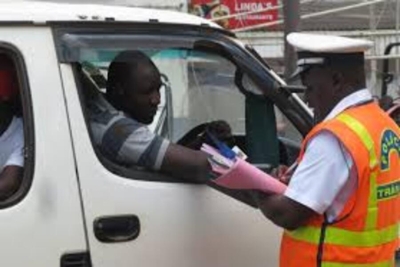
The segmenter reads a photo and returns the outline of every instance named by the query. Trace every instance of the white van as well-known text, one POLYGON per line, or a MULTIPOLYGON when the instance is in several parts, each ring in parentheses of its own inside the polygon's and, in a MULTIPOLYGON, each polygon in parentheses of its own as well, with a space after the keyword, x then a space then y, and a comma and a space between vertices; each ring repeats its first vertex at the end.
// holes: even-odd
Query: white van
POLYGON ((195 184, 174 180, 159 173, 138 169, 128 169, 106 160, 93 144, 87 122, 85 100, 90 92, 103 90, 109 63, 118 52, 124 50, 141 50, 152 58, 164 76, 164 99, 153 130, 174 141, 196 125, 216 119, 226 120, 234 130, 236 144, 248 154, 250 161, 266 171, 280 163, 288 164, 295 159, 301 138, 311 127, 312 119, 304 104, 263 61, 254 50, 237 40, 233 34, 208 21, 190 15, 165 11, 94 5, 78 5, 24 2, 18 3, 0 3, 0 52, 10 55, 16 64, 21 88, 21 98, 25 140, 25 162, 23 182, 19 190, 10 198, 0 203, 1 266, 124 267, 244 267, 277 267, 281 230, 266 219, 241 192, 226 190, 213 186, 195 184))

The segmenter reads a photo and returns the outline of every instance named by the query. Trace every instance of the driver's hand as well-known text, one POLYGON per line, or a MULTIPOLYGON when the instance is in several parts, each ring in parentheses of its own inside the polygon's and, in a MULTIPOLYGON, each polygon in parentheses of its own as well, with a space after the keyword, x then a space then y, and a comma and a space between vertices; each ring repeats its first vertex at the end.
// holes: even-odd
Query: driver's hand
POLYGON ((213 121, 207 124, 206 130, 213 134, 213 135, 221 141, 222 141, 228 144, 228 145, 232 145, 234 141, 233 138, 232 131, 230 126, 227 122, 222 120, 217 120, 219 121, 213 121))

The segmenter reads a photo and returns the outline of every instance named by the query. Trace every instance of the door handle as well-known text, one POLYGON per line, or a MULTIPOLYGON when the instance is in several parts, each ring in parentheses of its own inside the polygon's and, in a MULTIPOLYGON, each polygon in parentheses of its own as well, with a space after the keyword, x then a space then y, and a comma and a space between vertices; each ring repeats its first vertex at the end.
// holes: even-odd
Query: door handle
POLYGON ((107 243, 124 242, 132 240, 138 237, 140 232, 140 222, 139 218, 135 215, 120 215, 118 216, 110 216, 97 218, 94 222, 93 226, 94 228, 94 233, 97 239, 102 242, 107 243))

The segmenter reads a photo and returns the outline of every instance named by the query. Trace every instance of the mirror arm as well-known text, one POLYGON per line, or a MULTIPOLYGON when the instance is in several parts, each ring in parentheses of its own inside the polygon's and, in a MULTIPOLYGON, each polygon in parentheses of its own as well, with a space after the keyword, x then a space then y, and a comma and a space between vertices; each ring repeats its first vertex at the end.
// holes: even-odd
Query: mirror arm
POLYGON ((306 87, 302 86, 297 86, 288 85, 284 86, 281 86, 280 89, 284 91, 287 96, 289 96, 294 93, 304 93, 306 89, 306 87))

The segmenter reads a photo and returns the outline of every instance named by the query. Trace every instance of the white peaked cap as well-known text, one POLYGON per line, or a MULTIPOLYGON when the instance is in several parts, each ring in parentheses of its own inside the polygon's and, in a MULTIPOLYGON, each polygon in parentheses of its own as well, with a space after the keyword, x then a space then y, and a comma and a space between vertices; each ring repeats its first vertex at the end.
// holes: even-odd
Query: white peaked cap
POLYGON ((328 64, 334 62, 340 62, 347 61, 358 62, 359 64, 363 64, 364 58, 364 52, 373 46, 373 42, 367 40, 355 39, 344 37, 328 35, 323 35, 303 33, 291 33, 287 35, 287 42, 296 48, 298 55, 297 68, 290 78, 293 79, 313 66, 328 64))
POLYGON ((373 46, 373 42, 367 40, 350 38, 338 36, 301 33, 294 32, 287 35, 287 39, 288 43, 295 47, 299 51, 306 51, 318 53, 351 53, 364 52, 373 46))

